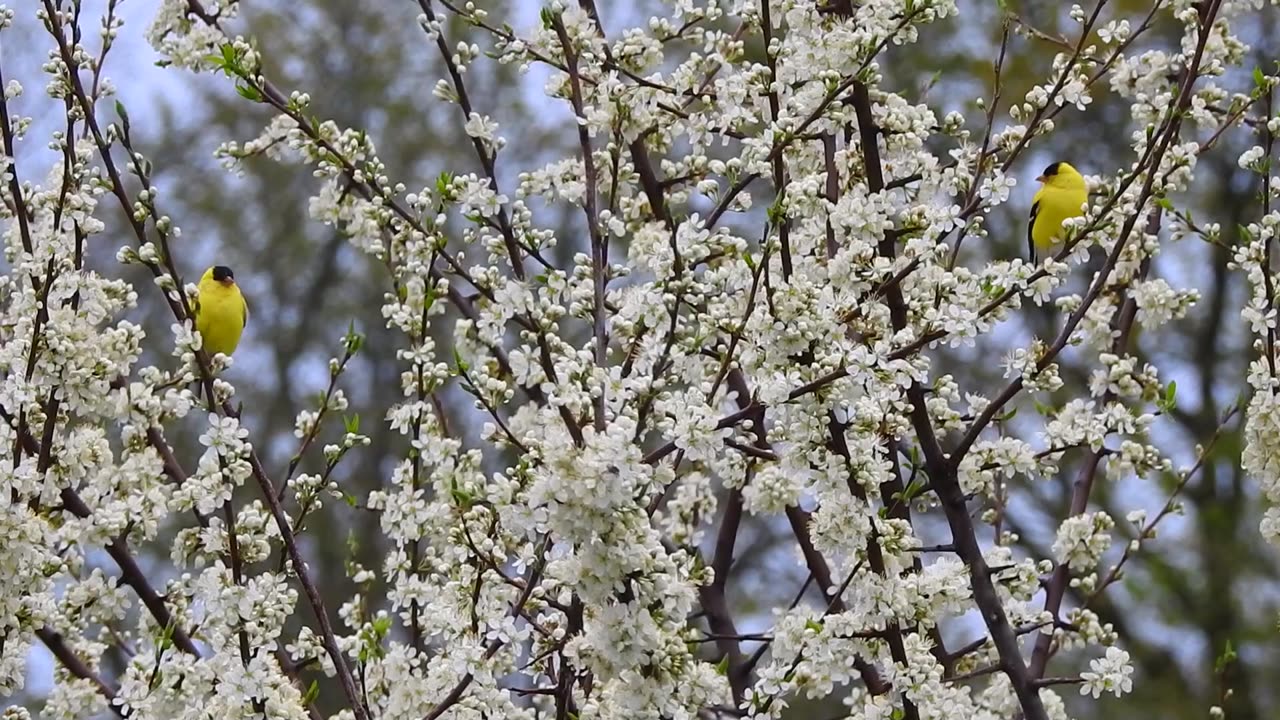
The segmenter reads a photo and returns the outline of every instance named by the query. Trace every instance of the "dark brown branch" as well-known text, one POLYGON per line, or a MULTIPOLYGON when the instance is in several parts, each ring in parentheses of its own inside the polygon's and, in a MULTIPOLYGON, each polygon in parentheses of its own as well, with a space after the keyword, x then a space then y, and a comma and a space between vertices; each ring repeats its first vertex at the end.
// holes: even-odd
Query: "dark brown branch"
MULTIPOLYGON (((771 164, 794 142, 800 139, 808 128, 821 117, 837 100, 858 83, 858 78, 887 45, 900 29, 907 27, 922 10, 916 9, 904 15, 892 32, 887 34, 868 54, 865 60, 848 74, 845 79, 829 91, 818 104, 793 132, 774 145, 766 159, 771 164)), ((706 223, 707 228, 712 228, 729 208, 735 198, 760 176, 755 173, 747 173, 734 184, 708 216, 706 223)))
POLYGON ((724 511, 718 531, 714 553, 711 565, 714 575, 712 583, 699 587, 699 599, 717 646, 727 659, 728 667, 727 675, 736 705, 740 704, 745 696, 749 678, 740 649, 738 632, 726 600, 726 590, 738 531, 742 516, 743 500, 741 490, 735 489, 729 492, 724 511))
MULTIPOLYGON (((752 404, 721 419, 717 424, 717 429, 722 429, 734 426, 746 418, 753 417, 762 409, 764 405, 752 404)), ((647 464, 655 464, 677 450, 676 443, 672 441, 664 444, 647 454, 642 460, 647 464)))
POLYGON ((1080 684, 1084 682, 1082 678, 1078 676, 1072 677, 1051 677, 1034 680, 1035 687, 1046 687, 1058 685, 1075 684, 1080 684))
MULTIPOLYGON (((780 115, 780 104, 774 85, 777 80, 777 69, 772 44, 772 25, 770 9, 771 0, 760 0, 761 19, 760 26, 762 31, 765 57, 769 72, 768 83, 768 101, 770 112, 770 121, 776 124, 780 115)), ((776 204, 781 207, 786 195, 787 185, 787 173, 783 153, 773 153, 771 160, 772 175, 776 204)), ((779 239, 781 247, 781 265, 784 283, 789 281, 793 270, 789 236, 790 228, 790 220, 784 212, 779 225, 779 239)))
MULTIPOLYGON (((830 593, 824 588, 823 592, 825 596, 830 598, 822 614, 823 619, 834 613, 843 612, 842 596, 862 568, 861 561, 852 568, 839 587, 830 593)), ((874 694, 882 694, 890 689, 889 685, 878 678, 878 671, 859 657, 855 656, 853 663, 854 667, 860 670, 867 668, 876 673, 879 684, 878 690, 868 685, 868 691, 874 694)), ((803 658, 805 648, 801 647, 796 653, 786 675, 790 676, 799 665, 803 658)), ((762 712, 767 711, 772 705, 779 695, 774 694, 769 696, 763 704, 762 712)), ((873 637, 877 634, 873 631, 865 633, 858 633, 845 637, 873 637)), ((766 642, 757 653, 757 658, 770 643, 766 642)), ((867 676, 863 674, 864 682, 867 676)))
POLYGON ((778 457, 772 450, 768 450, 757 447, 744 444, 730 438, 725 441, 726 445, 754 458, 769 461, 777 461, 778 457))
POLYGON ((116 697, 115 691, 104 682, 66 643, 62 635, 46 627, 36 631, 36 635, 63 667, 75 677, 89 681, 106 700, 109 708, 115 715, 122 718, 130 716, 115 703, 116 697))
MULTIPOLYGON (((321 398, 318 412, 310 428, 301 440, 298 448, 291 458, 278 491, 277 497, 282 501, 292 479, 306 452, 318 436, 331 406, 339 378, 354 355, 352 348, 348 346, 337 366, 330 374, 329 382, 325 392, 321 398)), ((424 316, 427 311, 424 306, 424 316)))
MULTIPOLYGON (((1026 125, 1026 130, 1015 146, 1009 153, 1000 169, 1007 171, 1031 141, 1040 125, 1047 119, 1050 112, 1056 113, 1061 106, 1055 99, 1065 86, 1072 70, 1081 59, 1085 47, 1091 37, 1092 31, 1107 0, 1098 0, 1092 12, 1082 26, 1074 51, 1068 58, 1052 88, 1049 92, 1045 103, 1038 108, 1026 125)), ((1112 59, 1120 57, 1118 49, 1112 59)))
MULTIPOLYGON (((1271 209, 1271 181, 1270 164, 1276 139, 1269 122, 1264 124, 1264 161, 1261 194, 1263 202, 1262 217, 1269 216, 1271 209)), ((1268 236, 1264 250, 1264 257, 1261 267, 1264 279, 1264 289, 1269 307, 1276 308, 1276 297, 1275 286, 1271 267, 1274 238, 1268 236)), ((1274 378, 1277 374, 1276 351, 1276 333, 1273 327, 1267 326, 1265 356, 1270 376, 1274 378)), ((1266 95, 1266 117, 1271 118, 1273 110, 1273 87, 1269 86, 1266 95)))
POLYGON ((307 598, 321 631, 322 642, 333 662, 348 701, 356 717, 360 720, 369 720, 369 712, 362 701, 344 654, 338 644, 323 599, 303 557, 287 515, 277 497, 273 483, 266 474, 255 452, 251 450, 249 458, 252 473, 271 512, 294 570, 307 598))
MULTIPOLYGON (((534 588, 538 586, 545 563, 547 553, 552 545, 549 538, 544 539, 537 561, 529 570, 523 590, 511 607, 510 616, 515 617, 520 616, 525 605, 533 595, 534 588)), ((425 716, 424 720, 437 720, 458 702, 474 680, 473 674, 467 673, 459 680, 442 701, 425 716)), ((500 637, 490 642, 484 654, 486 660, 494 656, 505 643, 500 637)))
MULTIPOLYGON (((5 156, 12 159, 7 168, 9 191, 14 203, 12 210, 18 224, 19 234, 24 252, 30 255, 34 251, 29 226, 28 209, 23 198, 16 162, 15 140, 10 121, 10 114, 5 93, 0 92, 0 135, 3 139, 3 147, 5 156)), ((5 87, 3 74, 0 70, 0 88, 5 87)))
MULTIPOLYGON (((822 555, 813 544, 809 529, 809 514, 797 506, 789 506, 786 510, 787 518, 812 577, 817 583, 824 598, 829 604, 829 612, 843 612, 842 590, 831 595, 832 579, 829 567, 822 555)), ((856 655, 852 661, 869 693, 880 696, 892 688, 874 664, 856 655)), ((746 380, 741 371, 735 369, 729 373, 729 384, 737 392, 737 402, 745 409, 750 409, 746 380)), ((757 448, 772 452, 767 436, 764 421, 764 410, 761 406, 758 411, 760 415, 754 419, 752 430, 757 448)), ((758 660, 757 656, 747 666, 746 673, 758 660)))
MULTIPOLYGON (((461 72, 453 60, 454 54, 442 32, 436 32, 435 42, 451 79, 464 120, 468 120, 474 111, 461 72)), ((497 214, 498 225, 503 238, 513 271, 517 278, 523 280, 525 275, 521 257, 520 246, 516 238, 505 206, 499 206, 497 214)), ((471 142, 486 175, 490 188, 495 195, 500 194, 496 169, 496 155, 486 148, 482 139, 473 137, 471 142)), ((431 23, 439 21, 429 0, 418 0, 418 4, 431 23)), ((546 268, 551 266, 532 248, 525 248, 529 255, 540 261, 546 268)))
MULTIPOLYGON (((857 120, 859 139, 863 154, 869 192, 874 193, 882 191, 885 185, 879 147, 879 140, 868 87, 861 82, 855 82, 852 89, 852 100, 857 120)), ((923 391, 917 382, 913 382, 907 393, 912 408, 911 417, 913 425, 925 454, 931 480, 945 465, 926 407, 923 391)), ((888 287, 885 294, 895 332, 903 330, 908 325, 908 310, 900 286, 895 284, 888 287)), ((890 624, 888 636, 891 653, 896 663, 907 663, 901 632, 896 624, 890 624)), ((878 255, 892 262, 896 255, 896 234, 887 231, 878 243, 878 255)), ((833 448, 847 459, 850 455, 844 439, 843 430, 832 416, 830 424, 833 448)), ((887 503, 890 498, 899 497, 903 490, 900 479, 895 475, 881 485, 882 500, 887 503)), ((873 570, 883 575, 884 567, 879 545, 873 534, 868 543, 869 558, 873 563, 873 570)), ((903 698, 903 708, 907 720, 918 720, 918 711, 913 701, 903 698)), ((862 490, 851 476, 849 482, 850 491, 858 494, 862 490)), ((897 515, 909 521, 908 511, 903 505, 897 515)))
MULTIPOLYGON (((592 322, 594 342, 594 357, 597 367, 607 367, 607 340, 605 324, 605 293, 608 251, 607 240, 601 236, 597 203, 597 173, 589 131, 586 125, 586 112, 578 66, 578 55, 558 15, 553 23, 564 53, 570 81, 572 106, 575 114, 580 148, 584 166, 585 186, 583 206, 587 221, 591 248, 593 291, 592 322)), ((594 399, 593 425, 597 432, 603 432, 606 426, 605 409, 607 399, 603 387, 594 399)))
MULTIPOLYGON (((170 628, 171 637, 175 645, 184 652, 199 658, 200 653, 185 630, 177 625, 162 597, 156 592, 128 549, 123 536, 111 541, 105 548, 110 556, 120 568, 124 583, 134 589, 139 598, 157 623, 161 628, 170 628)), ((66 510, 81 519, 88 519, 92 512, 75 490, 68 487, 61 490, 60 497, 66 510)))
MULTIPOLYGON (((996 113, 999 106, 1002 92, 1002 72, 1009 41, 1009 22, 1007 18, 1002 24, 1001 38, 998 55, 994 65, 994 83, 992 98, 987 107, 985 130, 972 181, 963 207, 979 207, 978 201, 988 158, 992 153, 991 141, 996 113)), ((965 235, 962 230, 958 235, 947 265, 948 269, 954 268, 965 235)), ((935 302, 940 301, 940 293, 935 302)), ((1024 138, 1029 137, 1029 132, 1024 138)))
POLYGON ((826 173, 825 192, 825 197, 830 206, 827 211, 828 215, 825 223, 826 256, 829 261, 834 258, 838 250, 834 226, 831 220, 830 213, 834 211, 840 196, 840 173, 835 161, 836 145, 836 139, 834 133, 829 132, 822 135, 824 164, 826 173))

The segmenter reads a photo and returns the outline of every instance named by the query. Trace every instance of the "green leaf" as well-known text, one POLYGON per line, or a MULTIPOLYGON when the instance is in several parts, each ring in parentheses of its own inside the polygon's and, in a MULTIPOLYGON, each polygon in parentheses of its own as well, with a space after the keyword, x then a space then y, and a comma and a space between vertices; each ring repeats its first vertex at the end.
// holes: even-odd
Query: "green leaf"
POLYGON ((358 333, 355 328, 354 321, 350 321, 348 327, 347 331, 343 338, 343 344, 347 353, 354 355, 362 348, 365 338, 362 334, 358 333))
POLYGON ((1266 82, 1266 78, 1264 73, 1260 67, 1255 67, 1253 73, 1253 79, 1256 87, 1263 88, 1266 82))
POLYGON ((312 680, 303 698, 303 704, 308 705, 315 701, 319 693, 318 681, 312 680))
POLYGON ((726 654, 716 666, 716 672, 722 676, 727 676, 729 665, 729 656, 726 654))
POLYGON ((236 83, 236 90, 239 95, 253 102, 262 102, 263 97, 257 89, 245 83, 236 83))
POLYGON ((911 481, 907 487, 901 493, 902 499, 909 502, 921 493, 926 486, 926 483, 924 479, 918 477, 911 481))
POLYGON ((811 619, 808 619, 805 624, 806 629, 811 630, 818 633, 821 633, 824 627, 819 623, 811 619))
POLYGON ((1176 407, 1176 396, 1177 386, 1176 381, 1171 380, 1166 387, 1163 403, 1163 409, 1167 410, 1171 410, 1176 407))
POLYGON ((173 642, 172 638, 175 630, 175 623, 171 621, 163 630, 159 639, 159 645, 161 650, 167 649, 173 647, 173 642))
POLYGON ((923 90, 927 91, 935 87, 943 74, 942 69, 934 72, 925 85, 923 90))
POLYGON ((784 197, 780 195, 768 209, 766 214, 771 225, 776 226, 780 225, 785 219, 786 215, 783 206, 784 197))
POLYGON ((453 178, 450 172, 443 172, 437 177, 436 184, 437 193, 443 196, 447 196, 449 192, 449 188, 453 178))
POLYGON ((115 109, 122 122, 122 126, 126 134, 129 132, 130 126, 130 120, 124 105, 118 100, 115 103, 115 109))
POLYGON ((1234 663, 1238 656, 1230 639, 1228 639, 1223 651, 1218 657, 1215 662, 1215 671, 1218 675, 1224 673, 1228 666, 1234 663))
POLYGON ((359 433, 360 417, 358 413, 357 413, 349 417, 344 416, 343 421, 346 432, 354 434, 359 433))
POLYGON ((457 487, 456 483, 450 487, 450 495, 456 505, 464 510, 472 508, 475 499, 473 495, 457 487))

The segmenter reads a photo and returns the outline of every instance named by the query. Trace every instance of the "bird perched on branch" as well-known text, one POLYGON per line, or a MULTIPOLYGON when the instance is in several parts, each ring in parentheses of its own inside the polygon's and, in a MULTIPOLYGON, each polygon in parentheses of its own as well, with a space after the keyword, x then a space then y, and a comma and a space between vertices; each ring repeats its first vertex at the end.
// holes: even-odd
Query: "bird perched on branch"
POLYGON ((1033 199, 1028 230, 1028 243, 1031 262, 1037 263, 1037 248, 1047 250, 1063 239, 1064 233, 1062 226, 1063 221, 1083 215, 1083 205, 1087 202, 1088 194, 1084 177, 1072 166, 1065 162, 1055 162, 1047 167, 1036 180, 1042 184, 1033 199))
POLYGON ((236 350, 249 315, 246 302, 235 280, 233 271, 228 266, 216 265, 208 269, 203 275, 198 285, 199 293, 193 309, 195 316, 195 326, 202 336, 204 349, 211 355, 219 353, 229 356, 236 350))

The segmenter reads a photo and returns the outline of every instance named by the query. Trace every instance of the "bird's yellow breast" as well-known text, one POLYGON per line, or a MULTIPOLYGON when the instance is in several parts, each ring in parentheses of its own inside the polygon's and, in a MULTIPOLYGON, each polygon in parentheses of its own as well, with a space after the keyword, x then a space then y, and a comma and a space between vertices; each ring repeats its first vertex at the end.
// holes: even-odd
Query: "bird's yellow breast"
POLYGON ((204 349, 210 354, 221 353, 230 356, 238 345, 245 325, 247 310, 243 296, 236 285, 226 286, 214 281, 208 283, 200 282, 199 304, 196 314, 196 328, 202 336, 204 349))
POLYGON ((1062 223, 1068 219, 1082 216, 1082 206, 1088 199, 1088 193, 1082 182, 1080 187, 1061 187, 1046 185, 1037 192, 1034 199, 1037 208, 1032 230, 1032 236, 1037 247, 1048 248, 1063 238, 1062 223))

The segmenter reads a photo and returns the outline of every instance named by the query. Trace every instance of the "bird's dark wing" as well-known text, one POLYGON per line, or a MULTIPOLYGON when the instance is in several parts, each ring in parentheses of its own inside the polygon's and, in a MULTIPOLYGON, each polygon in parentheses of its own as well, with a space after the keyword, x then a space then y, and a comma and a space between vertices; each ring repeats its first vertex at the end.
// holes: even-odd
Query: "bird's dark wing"
POLYGON ((191 319, 194 323, 199 316, 200 312, 200 302, 198 294, 191 302, 191 311, 192 315, 191 319))
POLYGON ((1040 204, 1037 200, 1032 206, 1029 216, 1027 235, 1030 261, 1033 265, 1037 262, 1034 235, 1034 225, 1040 209, 1040 204))

